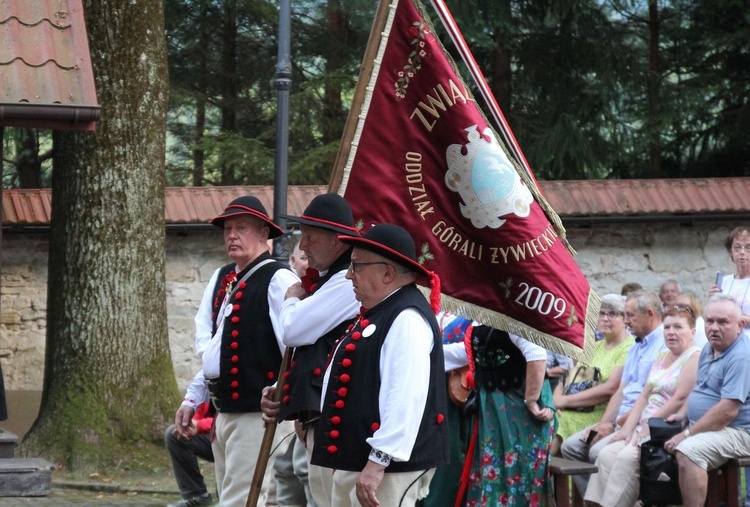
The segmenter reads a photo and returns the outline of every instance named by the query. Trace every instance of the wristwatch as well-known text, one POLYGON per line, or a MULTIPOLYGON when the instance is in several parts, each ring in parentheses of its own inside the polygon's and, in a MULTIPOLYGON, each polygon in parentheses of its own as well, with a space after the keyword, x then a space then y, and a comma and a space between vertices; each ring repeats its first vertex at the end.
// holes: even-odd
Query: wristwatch
POLYGON ((690 437, 690 430, 691 429, 687 428, 682 432, 683 437, 686 438, 690 437))

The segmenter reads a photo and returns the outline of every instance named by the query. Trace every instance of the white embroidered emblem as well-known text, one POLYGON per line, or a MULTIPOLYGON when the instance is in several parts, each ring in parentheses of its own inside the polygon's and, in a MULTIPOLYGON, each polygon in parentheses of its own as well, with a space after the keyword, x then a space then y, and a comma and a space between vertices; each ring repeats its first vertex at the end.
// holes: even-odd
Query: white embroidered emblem
POLYGON ((375 324, 369 324, 362 332, 362 336, 364 337, 368 337, 372 335, 375 332, 376 328, 375 324))
POLYGON ((449 169, 445 176, 446 186, 451 190, 459 193, 463 201, 460 206, 463 216, 471 220, 472 225, 477 228, 489 227, 494 229, 502 226, 507 221, 499 218, 512 213, 521 218, 529 216, 533 197, 500 146, 489 128, 485 128, 482 138, 476 124, 466 129, 469 143, 465 145, 455 144, 449 146, 446 151, 446 158, 449 169))

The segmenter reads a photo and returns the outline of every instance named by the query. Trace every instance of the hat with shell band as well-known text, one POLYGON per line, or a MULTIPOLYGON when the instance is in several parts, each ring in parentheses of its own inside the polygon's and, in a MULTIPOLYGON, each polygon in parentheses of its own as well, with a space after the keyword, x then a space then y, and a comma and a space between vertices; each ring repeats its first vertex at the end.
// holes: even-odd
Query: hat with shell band
POLYGON ((344 198, 337 194, 331 193, 327 193, 315 197, 306 208, 301 216, 297 216, 279 215, 292 222, 324 229, 340 234, 350 236, 360 236, 359 231, 355 228, 353 216, 351 208, 344 198))
POLYGON ((257 218, 264 222, 269 228, 269 240, 283 235, 284 231, 271 220, 259 199, 253 196, 243 196, 232 201, 225 209, 222 213, 209 222, 213 225, 223 229, 225 219, 236 216, 247 215, 257 218))

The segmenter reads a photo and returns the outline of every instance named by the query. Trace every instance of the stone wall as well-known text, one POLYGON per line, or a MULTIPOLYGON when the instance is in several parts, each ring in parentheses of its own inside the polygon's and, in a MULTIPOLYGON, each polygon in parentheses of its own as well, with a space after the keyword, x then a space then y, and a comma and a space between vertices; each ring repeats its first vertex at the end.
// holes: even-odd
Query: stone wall
MULTIPOLYGON (((568 238, 578 253, 576 259, 595 291, 601 295, 611 292, 618 293, 625 282, 638 282, 646 288, 657 289, 666 278, 678 278, 684 289, 693 290, 704 299, 718 269, 733 274, 734 268, 723 246, 725 234, 740 223, 699 222, 688 224, 639 222, 618 224, 597 224, 589 227, 568 226, 568 238)), ((2 240, 2 258, 0 316, 0 358, 5 378, 6 389, 23 390, 38 390, 42 388, 46 324, 46 290, 48 247, 47 234, 40 232, 4 232, 2 240)), ((187 232, 167 232, 166 280, 169 336, 175 372, 180 389, 184 389, 200 366, 192 351, 194 335, 193 318, 206 284, 215 269, 227 262, 222 246, 222 233, 212 230, 191 230, 187 232)))

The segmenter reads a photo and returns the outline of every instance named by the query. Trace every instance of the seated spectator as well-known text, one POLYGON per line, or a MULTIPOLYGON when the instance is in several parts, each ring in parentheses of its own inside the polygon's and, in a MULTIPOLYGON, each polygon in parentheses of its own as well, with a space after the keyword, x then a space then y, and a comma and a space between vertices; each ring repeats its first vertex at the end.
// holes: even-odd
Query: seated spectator
POLYGON ((705 331, 705 324, 702 316, 703 312, 703 306, 701 301, 695 293, 691 291, 683 291, 678 297, 675 304, 678 306, 689 306, 693 311, 696 318, 696 322, 695 324, 696 332, 692 343, 701 350, 708 342, 705 331))
POLYGON ((703 507, 707 495, 708 471, 718 468, 732 458, 746 455, 750 446, 750 369, 747 365, 750 354, 750 337, 742 331, 745 325, 740 307, 734 298, 721 294, 716 294, 710 299, 704 314, 707 335, 710 345, 702 350, 699 359, 696 387, 688 397, 686 411, 671 417, 677 421, 687 415, 690 424, 685 430, 666 442, 664 446, 667 451, 675 453, 678 461, 680 489, 685 507, 703 507))
POLYGON ((677 297, 681 292, 680 284, 674 279, 667 279, 661 286, 659 294, 659 297, 664 305, 671 305, 675 304, 677 297))
POLYGON ((600 453, 596 462, 598 473, 592 475, 584 498, 595 505, 606 507, 632 507, 639 497, 639 444, 649 437, 648 419, 652 417, 666 418, 682 410, 689 394, 695 386, 699 349, 692 344, 695 331, 695 317, 691 307, 673 306, 666 308, 663 322, 665 343, 667 348, 658 355, 652 366, 643 390, 630 411, 626 420, 614 434, 607 445, 600 453))
MULTIPOLYGON (((557 454, 563 441, 579 431, 598 422, 603 414, 608 400, 615 394, 620 384, 624 364, 629 350, 634 343, 634 338, 628 332, 624 322, 624 297, 614 294, 608 294, 603 297, 598 318, 598 327, 605 339, 596 343, 590 366, 599 368, 601 375, 600 385, 575 394, 565 395, 561 384, 554 392, 554 403, 558 410, 559 424, 557 434, 552 445, 553 456, 557 454)), ((570 370, 569 374, 574 375, 575 367, 570 370)))
POLYGON ((190 438, 181 438, 175 430, 175 424, 170 425, 165 432, 165 443, 171 458, 173 469, 180 493, 183 499, 179 502, 167 505, 169 507, 186 507, 208 505, 214 504, 212 495, 208 492, 198 464, 198 458, 211 462, 214 460, 209 434, 214 419, 209 412, 209 402, 204 402, 198 406, 189 428, 190 438))
MULTIPOLYGON (((632 333, 636 338, 636 342, 628 352, 619 388, 611 398, 599 422, 580 431, 574 435, 564 440, 561 449, 562 456, 567 459, 594 463, 599 453, 608 442, 618 425, 624 423, 626 416, 643 389, 652 364, 660 352, 665 348, 662 322, 662 304, 657 294, 653 292, 641 292, 630 295, 625 304, 625 324, 629 326, 632 333), (596 432, 590 441, 590 432, 596 432)), ((580 493, 585 494, 589 477, 585 475, 577 475, 573 478, 580 493)))

